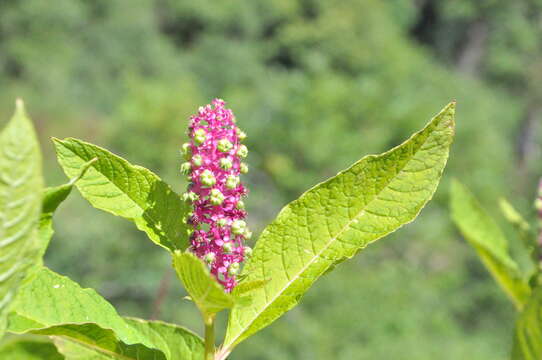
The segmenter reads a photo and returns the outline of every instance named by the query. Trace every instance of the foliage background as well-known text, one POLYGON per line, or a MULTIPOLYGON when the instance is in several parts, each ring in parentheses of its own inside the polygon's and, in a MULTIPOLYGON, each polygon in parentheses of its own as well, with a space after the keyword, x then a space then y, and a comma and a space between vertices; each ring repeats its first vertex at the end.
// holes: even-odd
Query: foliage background
MULTIPOLYGON (((10 118, 15 96, 23 97, 37 126, 46 155, 46 174, 49 185, 63 182, 63 174, 55 162, 49 137, 76 137, 100 144, 136 163, 151 168, 181 192, 186 187, 178 172, 186 119, 199 106, 218 96, 227 100, 248 135, 250 173, 247 177, 251 192, 247 201, 250 225, 258 232, 289 200, 368 153, 378 153, 400 143, 452 99, 458 100, 457 134, 448 169, 435 199, 415 222, 373 246, 320 281, 295 310, 238 348, 231 359, 497 359, 506 359, 510 345, 514 311, 451 224, 447 208, 448 181, 455 175, 468 184, 495 215, 498 196, 504 193, 519 208, 530 215, 541 159, 542 1, 538 0, 364 0, 177 1, 173 0, 57 0, 54 6, 41 0, 0 1, 0 119, 10 118)), ((45 260, 49 266, 88 287, 94 287, 126 315, 154 317, 199 328, 196 307, 182 300, 183 291, 173 278, 168 256, 125 221, 95 211, 76 195, 56 215, 56 235, 45 260)))

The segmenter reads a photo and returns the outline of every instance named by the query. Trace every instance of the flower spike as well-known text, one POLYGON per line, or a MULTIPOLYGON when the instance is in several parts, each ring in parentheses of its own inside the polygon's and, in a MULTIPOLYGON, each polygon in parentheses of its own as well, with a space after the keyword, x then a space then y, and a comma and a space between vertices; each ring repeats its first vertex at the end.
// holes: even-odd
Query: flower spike
POLYGON ((230 292, 237 284, 236 277, 240 269, 240 265, 251 252, 249 247, 244 246, 244 239, 251 235, 244 220, 246 216, 242 199, 247 192, 239 177, 241 173, 246 173, 249 167, 240 160, 248 155, 248 148, 240 142, 247 136, 235 125, 235 118, 231 110, 226 108, 224 100, 214 99, 211 104, 199 108, 198 114, 190 117, 189 132, 190 141, 182 146, 182 153, 187 161, 181 167, 182 172, 188 175, 190 183, 187 192, 183 197, 193 207, 191 216, 186 218, 186 223, 193 227, 190 237, 191 251, 208 264, 211 273, 224 287, 226 292, 230 292))

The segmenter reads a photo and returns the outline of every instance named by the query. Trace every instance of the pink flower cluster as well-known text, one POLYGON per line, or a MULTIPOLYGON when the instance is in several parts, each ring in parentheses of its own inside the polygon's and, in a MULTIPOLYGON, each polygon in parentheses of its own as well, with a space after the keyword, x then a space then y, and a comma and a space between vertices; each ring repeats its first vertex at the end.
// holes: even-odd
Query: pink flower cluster
POLYGON ((248 192, 240 180, 240 174, 248 172, 248 166, 242 161, 248 154, 247 147, 240 142, 247 136, 235 125, 235 118, 231 110, 226 108, 224 100, 214 99, 211 104, 199 108, 198 114, 191 117, 188 132, 191 141, 184 144, 182 150, 186 160, 181 167, 181 171, 188 175, 190 183, 187 191, 183 196, 184 200, 190 202, 194 208, 185 221, 192 227, 190 237, 191 251, 208 264, 211 272, 224 287, 226 292, 230 292, 237 285, 236 276, 240 269, 240 264, 251 252, 250 248, 244 246, 244 240, 250 238, 251 234, 244 220, 246 216, 245 207, 242 198, 248 192))

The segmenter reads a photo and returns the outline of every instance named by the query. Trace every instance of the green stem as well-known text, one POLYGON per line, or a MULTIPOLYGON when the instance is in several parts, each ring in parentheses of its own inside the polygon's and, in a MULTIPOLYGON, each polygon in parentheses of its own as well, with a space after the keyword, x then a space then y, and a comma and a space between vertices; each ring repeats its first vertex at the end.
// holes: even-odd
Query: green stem
POLYGON ((204 320, 205 324, 205 360, 214 360, 215 354, 215 335, 214 326, 215 314, 210 315, 206 315, 204 320))

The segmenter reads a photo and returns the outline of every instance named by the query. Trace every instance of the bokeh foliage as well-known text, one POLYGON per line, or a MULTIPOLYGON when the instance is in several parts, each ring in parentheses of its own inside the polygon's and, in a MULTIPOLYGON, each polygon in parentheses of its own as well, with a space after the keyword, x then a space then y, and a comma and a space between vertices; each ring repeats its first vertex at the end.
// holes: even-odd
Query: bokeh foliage
MULTIPOLYGON (((150 168, 180 190, 185 186, 178 172, 186 118, 215 95, 226 99, 249 136, 250 162, 248 210, 251 226, 257 230, 275 216, 278 210, 308 187, 337 172, 366 153, 376 153, 397 144, 452 98, 458 101, 457 134, 443 186, 418 221, 365 252, 365 256, 344 265, 313 288, 298 307, 259 336, 239 346, 233 359, 368 359, 381 358, 404 359, 504 359, 509 351, 513 310, 451 226, 447 215, 447 180, 453 174, 468 184, 484 202, 506 193, 521 210, 529 209, 540 161, 539 88, 539 26, 535 15, 539 0, 504 1, 322 0, 209 1, 141 0, 94 1, 60 0, 53 6, 40 0, 0 1, 0 118, 8 119, 15 96, 24 97, 45 145, 49 136, 82 138, 123 154, 130 161, 150 168)), ((83 285, 95 287, 126 315, 147 317, 157 312, 153 305, 162 278, 168 283, 169 259, 122 220, 99 214, 75 196, 57 214, 56 234, 45 261, 51 267, 74 278, 83 285)), ((181 302, 181 288, 172 282, 158 317, 174 322, 198 324, 197 313, 181 302)), ((50 145, 44 149, 48 183, 63 179, 50 145)))

